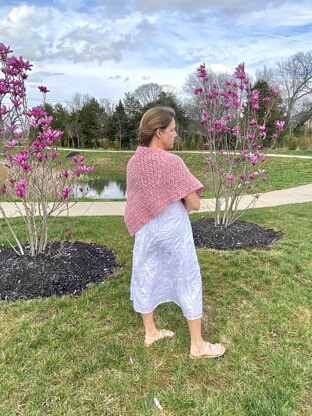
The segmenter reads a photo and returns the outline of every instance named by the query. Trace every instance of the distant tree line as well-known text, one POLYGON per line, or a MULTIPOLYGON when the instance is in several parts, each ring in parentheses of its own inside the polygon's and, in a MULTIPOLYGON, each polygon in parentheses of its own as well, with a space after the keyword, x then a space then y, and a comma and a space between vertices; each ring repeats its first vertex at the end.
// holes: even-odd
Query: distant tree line
MULTIPOLYGON (((75 93, 66 105, 58 103, 54 105, 44 103, 45 110, 54 117, 53 128, 63 130, 64 134, 60 140, 59 146, 74 148, 97 148, 132 149, 136 147, 137 131, 140 119, 145 111, 154 106, 171 106, 176 112, 177 131, 178 137, 175 143, 175 149, 203 149, 205 140, 204 132, 200 124, 200 108, 197 97, 192 94, 198 83, 198 79, 195 72, 185 80, 184 90, 189 98, 180 99, 173 90, 155 83, 143 84, 132 92, 128 92, 116 103, 104 98, 99 101, 88 95, 75 93)), ((256 79, 252 88, 260 90, 260 97, 265 97, 271 84, 281 89, 281 99, 272 112, 267 122, 269 133, 275 119, 285 119, 286 131, 291 134, 295 130, 299 131, 307 120, 312 117, 312 51, 300 52, 276 63, 276 68, 265 68, 256 72, 256 79)), ((211 72, 209 74, 212 83, 217 83, 222 85, 229 74, 211 72)))

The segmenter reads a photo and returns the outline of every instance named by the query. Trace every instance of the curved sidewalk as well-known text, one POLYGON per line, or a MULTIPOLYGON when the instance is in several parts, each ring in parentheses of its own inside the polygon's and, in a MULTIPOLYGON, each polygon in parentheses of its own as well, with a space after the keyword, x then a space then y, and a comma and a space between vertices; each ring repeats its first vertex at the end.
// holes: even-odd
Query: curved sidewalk
MULTIPOLYGON (((261 194, 258 200, 253 205, 253 198, 248 195, 242 197, 238 206, 238 209, 259 208, 307 202, 312 202, 312 184, 298 186, 298 187, 269 192, 261 194)), ((78 202, 69 208, 68 213, 69 216, 123 216, 126 202, 122 201, 104 202, 90 201, 88 202, 78 202)), ((5 212, 7 217, 17 217, 21 215, 16 209, 14 204, 3 202, 1 205, 5 212)), ((201 209, 197 212, 206 212, 213 211, 214 201, 213 199, 201 199, 201 209)), ((19 204, 19 207, 22 211, 22 204, 19 204)), ((54 214, 57 215, 68 215, 65 213, 61 214, 54 214)), ((0 219, 2 215, 0 211, 0 219)))

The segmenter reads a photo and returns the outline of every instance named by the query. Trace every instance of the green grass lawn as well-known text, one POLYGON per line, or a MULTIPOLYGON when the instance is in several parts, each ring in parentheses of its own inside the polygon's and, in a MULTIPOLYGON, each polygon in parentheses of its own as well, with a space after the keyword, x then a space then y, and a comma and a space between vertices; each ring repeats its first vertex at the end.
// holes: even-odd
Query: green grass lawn
MULTIPOLYGON (((157 310, 158 326, 177 331, 173 340, 165 340, 148 349, 143 346, 143 330, 140 316, 133 311, 129 296, 129 285, 131 273, 131 253, 133 241, 128 235, 121 217, 97 217, 69 218, 65 220, 73 230, 76 239, 103 244, 113 249, 122 267, 103 284, 87 289, 81 296, 43 299, 10 303, 0 302, 0 415, 44 416, 135 415, 235 416, 310 416, 312 412, 311 391, 311 334, 311 302, 312 202, 268 209, 249 210, 243 219, 283 231, 284 238, 267 250, 246 250, 227 252, 200 249, 198 253, 202 271, 204 296, 204 334, 212 342, 220 341, 226 345, 228 351, 223 359, 194 361, 188 358, 189 339, 187 325, 179 308, 173 304, 161 305, 157 310), (158 398, 165 411, 160 412, 153 404, 153 397, 158 398), (135 362, 130 364, 130 355, 135 362)), ((191 219, 199 218, 202 214, 194 214, 191 219)), ((15 224, 20 225, 22 220, 17 219, 15 224)))
POLYGON ((302 149, 290 150, 282 148, 278 148, 270 151, 270 154, 278 154, 296 156, 312 156, 312 149, 300 150, 302 149))

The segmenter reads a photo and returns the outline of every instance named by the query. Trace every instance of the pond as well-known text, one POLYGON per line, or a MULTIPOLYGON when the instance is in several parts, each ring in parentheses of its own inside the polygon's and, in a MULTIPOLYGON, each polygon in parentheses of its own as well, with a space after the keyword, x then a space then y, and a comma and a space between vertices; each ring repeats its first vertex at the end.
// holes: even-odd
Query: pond
POLYGON ((101 199, 126 199, 126 180, 119 180, 107 178, 96 178, 98 179, 93 179, 87 182, 83 182, 78 184, 75 184, 74 189, 74 198, 81 198, 82 192, 78 189, 82 187, 86 191, 82 193, 84 198, 101 199))

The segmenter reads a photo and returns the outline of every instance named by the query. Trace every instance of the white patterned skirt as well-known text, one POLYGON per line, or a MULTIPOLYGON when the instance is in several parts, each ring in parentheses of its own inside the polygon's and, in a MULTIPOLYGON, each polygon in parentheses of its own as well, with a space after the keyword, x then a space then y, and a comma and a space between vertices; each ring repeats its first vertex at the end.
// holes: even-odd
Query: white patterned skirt
POLYGON ((142 313, 150 313, 161 303, 172 301, 181 307, 184 316, 190 320, 202 317, 202 285, 200 269, 194 243, 191 225, 188 213, 181 201, 176 201, 168 206, 160 213, 139 229, 135 236, 133 255, 133 264, 130 290, 134 311, 142 313))

